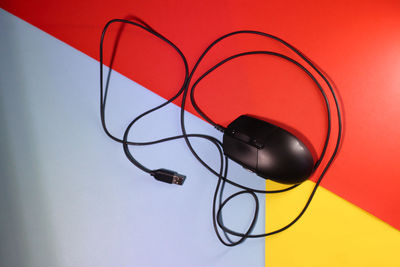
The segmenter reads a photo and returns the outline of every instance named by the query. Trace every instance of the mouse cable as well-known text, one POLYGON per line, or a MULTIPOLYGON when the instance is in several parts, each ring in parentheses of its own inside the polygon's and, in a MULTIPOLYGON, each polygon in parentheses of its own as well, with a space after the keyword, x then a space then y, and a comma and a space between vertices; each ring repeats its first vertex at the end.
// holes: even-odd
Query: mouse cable
MULTIPOLYGON (((123 144, 125 154, 130 161, 137 167, 143 171, 155 176, 158 170, 162 170, 164 169, 151 170, 137 161, 129 150, 129 146, 140 146, 153 145, 186 137, 195 137, 210 140, 211 136, 199 134, 190 134, 178 135, 153 141, 139 142, 127 141, 129 133, 132 127, 138 120, 151 113, 171 103, 181 95, 185 89, 189 74, 189 70, 186 58, 176 45, 157 32, 150 28, 138 23, 123 19, 113 19, 106 23, 103 29, 100 41, 100 56, 99 54, 100 62, 100 114, 102 127, 108 137, 117 142, 123 144), (112 23, 122 23, 135 26, 140 28, 155 36, 169 45, 178 53, 184 63, 185 71, 185 78, 183 84, 178 92, 172 97, 163 103, 141 114, 132 120, 128 125, 125 131, 122 139, 115 136, 108 130, 105 117, 106 112, 106 100, 107 100, 111 69, 109 70, 105 86, 104 85, 104 73, 103 69, 104 61, 104 40, 108 29, 112 23)), ((276 190, 260 190, 247 187, 234 182, 226 178, 226 182, 245 190, 252 190, 259 193, 281 193, 297 187, 299 185, 294 185, 287 188, 276 190)), ((218 176, 218 172, 211 169, 213 173, 218 176)))
MULTIPOLYGON (((313 67, 329 86, 334 97, 338 112, 339 122, 339 132, 337 145, 332 156, 317 182, 305 206, 298 216, 290 223, 284 227, 269 233, 254 235, 250 234, 256 223, 259 207, 258 199, 255 193, 278 193, 290 190, 298 186, 298 184, 279 190, 262 190, 250 188, 234 182, 226 178, 228 167, 228 159, 223 153, 220 141, 211 136, 199 134, 187 134, 185 128, 184 121, 184 107, 189 84, 194 72, 201 60, 210 49, 213 46, 224 38, 237 34, 244 33, 250 33, 262 35, 269 37, 272 36, 266 33, 251 31, 241 31, 235 32, 222 36, 211 44, 203 53, 197 62, 189 75, 189 70, 186 58, 180 50, 169 40, 150 28, 128 20, 120 19, 115 19, 108 22, 104 28, 101 36, 100 45, 100 110, 102 126, 107 135, 115 141, 123 144, 125 154, 130 161, 140 169, 150 174, 160 181, 172 183, 182 184, 185 178, 179 175, 175 172, 163 169, 151 170, 139 163, 132 155, 128 146, 137 145, 152 145, 168 141, 184 138, 189 148, 195 157, 208 169, 219 178, 217 184, 213 200, 213 219, 214 229, 219 239, 224 245, 233 246, 242 242, 247 238, 261 237, 274 234, 283 231, 292 225, 303 215, 309 204, 321 180, 337 152, 339 146, 341 133, 341 125, 340 112, 336 97, 333 90, 328 81, 310 61, 298 51, 282 40, 275 36, 276 39, 286 45, 298 54, 308 63, 313 67), (124 133, 123 140, 112 135, 107 129, 105 119, 105 108, 111 70, 110 68, 107 79, 106 88, 103 90, 103 43, 107 29, 111 24, 116 22, 128 24, 141 28, 162 40, 175 49, 182 59, 185 66, 185 78, 181 89, 171 98, 162 104, 143 113, 138 116, 129 124, 124 133), (143 117, 167 105, 179 97, 183 93, 184 96, 181 103, 181 126, 183 134, 153 141, 143 142, 137 142, 127 141, 129 132, 134 123, 143 117), (252 222, 246 233, 238 233, 229 229, 223 225, 222 216, 222 209, 228 201, 235 197, 245 193, 251 194, 255 200, 256 208, 252 222), (193 137, 202 138, 210 141, 217 147, 221 158, 220 171, 217 172, 207 165, 197 154, 188 139, 193 137), (233 194, 222 202, 223 189, 226 182, 243 190, 233 194), (217 225, 221 228, 229 243, 224 241, 218 232, 217 225), (227 234, 241 237, 238 241, 232 242, 227 234), (216 203, 219 190, 219 207, 216 212, 216 203)), ((203 115, 205 115, 196 104, 194 100, 194 94, 191 92, 191 99, 197 112, 205 119, 203 115)), ((321 162, 326 150, 326 144, 325 144, 319 160, 317 162, 315 169, 321 162)), ((216 68, 228 61, 239 56, 235 55, 233 58, 227 59, 222 63, 207 73, 202 75, 203 78, 216 68)), ((225 129, 221 126, 217 125, 210 120, 206 120, 222 132, 225 129)), ((253 51, 241 54, 255 54, 262 51, 253 51)), ((330 117, 329 119, 328 132, 330 132, 330 117)), ((328 105, 328 111, 330 115, 330 110, 328 105)))
MULTIPOLYGON (((189 84, 195 70, 200 62, 212 47, 224 39, 231 36, 239 34, 253 34, 271 38, 280 42, 294 52, 316 71, 317 73, 324 81, 329 88, 334 100, 338 119, 338 134, 334 150, 330 158, 321 173, 305 205, 299 214, 289 223, 285 226, 271 232, 253 235, 249 234, 254 226, 253 224, 258 212, 258 197, 254 198, 256 203, 256 210, 251 225, 246 233, 238 233, 224 226, 222 222, 222 210, 226 203, 234 197, 247 192, 241 191, 225 199, 219 206, 217 213, 215 215, 216 196, 220 182, 218 182, 213 202, 213 219, 227 236, 226 233, 236 236, 241 237, 238 241, 229 243, 223 242, 218 234, 219 239, 224 245, 231 246, 237 245, 247 238, 254 238, 263 237, 275 234, 285 230, 297 222, 307 209, 315 193, 325 174, 336 156, 339 149, 342 136, 342 118, 337 96, 330 82, 314 63, 294 47, 278 37, 265 33, 257 31, 237 31, 225 35, 214 41, 202 54, 193 68, 184 92, 181 107, 181 126, 183 134, 186 133, 184 121, 184 111, 186 98, 189 90, 189 84)), ((234 55, 221 61, 198 78, 194 83, 190 91, 191 101, 192 105, 201 117, 218 129, 223 131, 223 127, 218 125, 205 115, 195 102, 194 91, 195 86, 206 76, 217 68, 229 61, 235 58, 247 55, 256 54, 265 54, 277 56, 285 59, 293 63, 305 71, 318 87, 324 98, 328 116, 328 128, 324 146, 320 156, 314 168, 314 172, 322 161, 326 151, 329 142, 331 129, 331 114, 329 102, 323 89, 313 75, 299 63, 288 57, 278 53, 266 51, 252 51, 234 55)), ((193 148, 188 138, 184 138, 192 154, 207 168, 209 168, 201 158, 197 154, 193 148)), ((219 180, 225 181, 226 177, 219 175, 219 180)), ((256 191, 248 191, 254 197, 253 193, 256 191)), ((214 227, 216 232, 216 227, 214 227)))

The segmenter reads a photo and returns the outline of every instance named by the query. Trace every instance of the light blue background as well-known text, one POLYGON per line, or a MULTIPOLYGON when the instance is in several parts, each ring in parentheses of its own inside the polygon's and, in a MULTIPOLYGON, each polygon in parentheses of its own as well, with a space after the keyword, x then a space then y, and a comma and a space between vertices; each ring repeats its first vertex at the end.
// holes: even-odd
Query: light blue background
MULTIPOLYGON (((133 152, 144 165, 150 168, 168 168, 187 175, 187 179, 183 187, 155 182, 153 178, 134 167, 124 156, 121 145, 107 138, 100 125, 99 112, 99 69, 98 62, 10 14, 0 9, 0 118, 1 125, 0 192, 0 266, 75 266, 183 266, 264 266, 264 239, 248 240, 243 244, 233 248, 228 248, 219 243, 212 227, 211 210, 212 197, 217 179, 195 160, 182 140, 145 148, 133 148, 133 152)), ((162 102, 162 98, 113 71, 108 103, 107 120, 113 133, 120 136, 129 120, 141 112, 162 102)), ((139 122, 132 132, 134 140, 146 140, 180 134, 178 107, 171 105, 139 122)), ((224 214, 226 223, 235 229, 243 231, 250 221, 254 208, 251 197, 232 200, 224 214)), ((245 184, 264 189, 264 181, 231 162, 230 177, 245 184)), ((221 135, 209 125, 191 114, 187 114, 188 132, 211 134, 221 139, 221 135)), ((219 163, 216 148, 204 141, 196 141, 195 146, 211 165, 217 168, 219 163)), ((261 212, 255 232, 264 232, 264 198, 260 198, 261 212)), ((235 191, 228 186, 227 193, 235 191)))

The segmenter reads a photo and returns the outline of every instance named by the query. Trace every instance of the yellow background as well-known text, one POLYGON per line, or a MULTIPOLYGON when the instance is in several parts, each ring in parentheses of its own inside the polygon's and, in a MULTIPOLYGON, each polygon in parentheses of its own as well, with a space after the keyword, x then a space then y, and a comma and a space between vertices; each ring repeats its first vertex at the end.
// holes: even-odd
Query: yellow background
MULTIPOLYGON (((284 232, 265 238, 266 246, 265 261, 266 267, 306 266, 310 267, 317 266, 341 266, 350 267, 365 266, 400 267, 400 231, 392 227, 379 219, 329 191, 323 188, 319 187, 309 208, 300 220, 284 232)), ((304 205, 315 183, 307 181, 297 188, 285 193, 266 195, 266 231, 277 229, 291 221, 300 211, 304 205)), ((267 180, 267 189, 271 190, 279 186, 267 180)))

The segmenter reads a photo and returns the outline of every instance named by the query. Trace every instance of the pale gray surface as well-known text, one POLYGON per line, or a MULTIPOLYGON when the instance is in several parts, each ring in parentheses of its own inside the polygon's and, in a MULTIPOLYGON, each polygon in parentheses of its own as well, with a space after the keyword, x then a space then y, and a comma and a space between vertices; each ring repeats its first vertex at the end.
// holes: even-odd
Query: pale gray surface
MULTIPOLYGON (((220 244, 212 228, 211 213, 212 196, 217 179, 213 176, 193 158, 182 140, 145 148, 135 148, 134 152, 143 164, 151 168, 165 167, 187 175, 187 179, 183 187, 155 182, 151 177, 132 166, 123 154, 122 146, 107 138, 101 128, 98 111, 98 62, 21 20, 0 9, 0 118, 1 126, 0 191, 0 263, 1 267, 16 266, 75 266, 243 266, 264 266, 264 239, 250 240, 236 248, 227 248, 220 244)), ((161 98, 137 84, 114 72, 111 86, 107 118, 112 132, 120 136, 128 120, 140 112, 162 102, 161 98)), ((179 109, 175 106, 170 106, 138 123, 134 131, 136 141, 179 134, 179 109)), ((241 231, 249 223, 254 207, 249 197, 232 201, 226 212, 226 223, 241 231)), ((196 117, 187 114, 188 132, 203 132, 222 138, 214 129, 196 117)), ((261 189, 265 182, 232 163, 230 174, 261 189)), ((204 141, 197 141, 196 146, 212 165, 217 167, 219 163, 215 148, 204 141)), ((264 204, 261 198, 261 212, 256 232, 264 231, 264 204)))

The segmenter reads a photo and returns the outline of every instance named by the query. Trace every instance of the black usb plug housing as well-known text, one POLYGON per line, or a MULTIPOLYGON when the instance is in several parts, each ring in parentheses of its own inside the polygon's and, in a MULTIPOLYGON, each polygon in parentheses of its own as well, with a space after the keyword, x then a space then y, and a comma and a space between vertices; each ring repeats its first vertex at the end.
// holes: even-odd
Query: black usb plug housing
POLYGON ((153 171, 151 175, 157 180, 160 181, 167 183, 181 185, 183 184, 186 178, 186 176, 179 174, 176 172, 170 170, 164 169, 160 169, 153 171))

